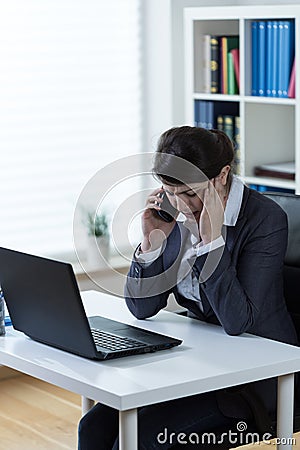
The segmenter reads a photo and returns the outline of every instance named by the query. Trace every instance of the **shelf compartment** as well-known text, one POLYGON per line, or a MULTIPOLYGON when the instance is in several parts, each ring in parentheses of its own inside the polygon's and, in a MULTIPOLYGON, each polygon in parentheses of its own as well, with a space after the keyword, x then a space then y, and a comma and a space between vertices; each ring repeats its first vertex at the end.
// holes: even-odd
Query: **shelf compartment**
POLYGON ((290 79, 294 55, 295 37, 294 33, 295 23, 295 19, 287 17, 283 18, 269 16, 268 18, 256 18, 245 20, 244 32, 245 32, 245 94, 254 98, 261 98, 266 99, 270 98, 277 99, 287 99, 282 93, 281 89, 285 86, 288 79, 290 79), (257 92, 256 96, 252 94, 252 84, 253 68, 255 71, 255 65, 253 60, 252 43, 252 23, 257 23, 258 32, 257 37, 261 32, 261 37, 257 39, 262 39, 265 44, 263 47, 259 41, 257 44, 258 54, 257 58, 262 60, 257 62, 257 75, 258 79, 256 84, 257 92), (274 37, 274 27, 276 27, 276 37, 274 37), (279 26, 283 29, 289 31, 279 31, 279 26), (264 94, 258 94, 261 89, 264 94), (285 50, 287 45, 289 51, 285 50), (289 75, 284 71, 288 70, 289 75), (288 36, 284 33, 288 33, 288 36), (277 70, 274 70, 276 66, 277 70))
MULTIPOLYGON (((245 177, 254 177, 254 167, 258 165, 290 161, 295 159, 295 110, 294 106, 286 105, 276 105, 268 104, 246 103, 245 106, 244 135, 246 152, 244 158, 244 172, 245 177)), ((274 179, 274 185, 277 184, 274 179)), ((267 179, 273 180, 271 177, 267 179)))
MULTIPOLYGON (((194 91, 201 94, 203 82, 203 73, 202 69, 204 56, 203 53, 202 36, 207 34, 211 35, 222 36, 230 36, 239 35, 239 20, 198 20, 194 22, 194 59, 193 63, 194 71, 194 91)), ((217 94, 211 94, 214 95, 219 95, 217 94)))

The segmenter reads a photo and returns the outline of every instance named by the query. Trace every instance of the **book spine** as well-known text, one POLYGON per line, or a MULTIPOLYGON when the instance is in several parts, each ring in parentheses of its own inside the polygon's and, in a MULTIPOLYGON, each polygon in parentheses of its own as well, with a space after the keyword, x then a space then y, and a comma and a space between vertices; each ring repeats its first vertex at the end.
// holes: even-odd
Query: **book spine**
POLYGON ((199 124, 198 126, 203 128, 207 128, 207 114, 206 105, 206 101, 199 101, 199 124))
POLYGON ((223 130, 228 136, 231 140, 232 141, 233 141, 234 133, 234 117, 230 115, 224 115, 223 118, 223 130))
POLYGON ((235 93, 235 84, 234 67, 232 53, 230 52, 228 52, 227 57, 227 61, 228 75, 227 73, 228 79, 228 94, 230 95, 234 95, 235 93))
POLYGON ((197 127, 199 126, 199 100, 195 100, 194 103, 194 126, 197 127))
POLYGON ((223 115, 218 115, 217 118, 217 129, 223 131, 224 131, 224 122, 223 115))
POLYGON ((201 81, 202 79, 202 84, 201 91, 204 93, 210 93, 211 91, 211 54, 211 50, 210 46, 211 36, 207 34, 201 37, 202 55, 202 61, 201 68, 202 76, 201 81))
POLYGON ((222 38, 221 36, 221 51, 222 71, 222 82, 221 93, 226 94, 228 94, 228 80, 227 73, 228 75, 227 64, 227 37, 223 36, 222 38))
POLYGON ((290 74, 291 44, 290 40, 291 36, 291 25, 290 21, 280 21, 279 24, 279 69, 278 92, 278 96, 284 98, 288 98, 288 87, 290 74))
POLYGON ((295 69, 296 71, 295 64, 295 58, 294 60, 291 73, 289 85, 288 92, 288 97, 291 98, 295 98, 295 69))
POLYGON ((271 95, 272 97, 272 71, 271 73, 272 68, 273 46, 274 46, 273 37, 273 28, 272 21, 267 21, 266 26, 266 96, 270 97, 271 95))
POLYGON ((252 61, 251 73, 252 75, 251 92, 252 96, 257 96, 258 94, 258 22, 256 21, 252 21, 251 26, 251 43, 252 47, 251 51, 252 61))
POLYGON ((277 96, 279 97, 283 97, 283 88, 284 70, 284 66, 283 68, 285 55, 283 55, 284 43, 284 22, 279 20, 278 25, 278 67, 277 65, 278 75, 277 96))
POLYGON ((234 67, 235 81, 235 93, 238 94, 239 92, 239 88, 240 84, 239 80, 240 80, 239 58, 239 49, 232 49, 231 52, 233 60, 234 67))
POLYGON ((259 21, 258 26, 258 95, 261 96, 265 96, 266 92, 265 90, 266 62, 266 25, 264 21, 259 21))
POLYGON ((237 175, 241 175, 241 162, 240 141, 240 117, 236 115, 235 120, 234 127, 235 125, 234 134, 234 173, 237 175))
POLYGON ((211 85, 210 92, 213 93, 218 93, 219 91, 219 41, 217 36, 211 36, 210 39, 210 52, 211 58, 210 56, 211 65, 210 63, 211 77, 211 85))
POLYGON ((207 125, 207 129, 211 129, 214 128, 213 108, 213 102, 211 101, 207 101, 206 107, 207 125))
POLYGON ((279 31, 278 25, 279 25, 278 21, 272 21, 273 39, 272 53, 271 62, 271 96, 273 97, 277 97, 278 93, 278 67, 279 47, 279 35, 278 31, 279 31))

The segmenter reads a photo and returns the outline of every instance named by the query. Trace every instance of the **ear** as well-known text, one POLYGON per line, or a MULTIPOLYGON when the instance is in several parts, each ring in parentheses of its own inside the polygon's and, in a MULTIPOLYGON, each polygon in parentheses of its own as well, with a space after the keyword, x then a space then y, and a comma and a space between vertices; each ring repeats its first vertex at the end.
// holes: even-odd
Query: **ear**
POLYGON ((225 165, 221 170, 217 178, 220 183, 224 186, 227 184, 228 176, 229 173, 231 168, 230 165, 225 165))

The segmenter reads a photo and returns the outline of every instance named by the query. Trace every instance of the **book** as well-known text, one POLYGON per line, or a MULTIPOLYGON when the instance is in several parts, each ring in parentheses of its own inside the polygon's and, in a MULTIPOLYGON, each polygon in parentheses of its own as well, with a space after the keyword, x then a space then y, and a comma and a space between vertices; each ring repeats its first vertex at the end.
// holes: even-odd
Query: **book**
POLYGON ((210 46, 211 36, 207 34, 201 36, 202 57, 201 66, 201 75, 202 73, 201 82, 201 92, 206 93, 210 93, 211 91, 211 48, 210 46))
POLYGON ((211 129, 214 128, 214 110, 213 101, 207 101, 206 104, 206 127, 207 129, 211 129))
POLYGON ((251 54, 252 58, 251 73, 252 77, 251 84, 251 95, 253 96, 257 96, 258 94, 258 22, 256 21, 252 21, 251 26, 251 54))
POLYGON ((291 58, 291 21, 279 21, 279 25, 278 54, 278 89, 277 91, 278 97, 287 98, 288 96, 288 88, 292 63, 291 58))
POLYGON ((239 115, 239 102, 210 101, 206 101, 206 118, 207 126, 208 128, 212 122, 212 128, 218 128, 218 117, 226 115, 235 116, 239 115))
POLYGON ((271 88, 271 96, 273 97, 277 97, 278 83, 278 63, 279 51, 278 49, 279 45, 278 41, 279 37, 278 28, 278 21, 272 21, 272 37, 273 43, 271 51, 272 51, 271 60, 270 76, 271 88))
POLYGON ((238 175, 241 175, 241 162, 240 141, 240 117, 236 115, 235 119, 234 130, 234 134, 233 138, 234 142, 234 161, 233 172, 238 175))
POLYGON ((266 81, 265 79, 266 87, 266 96, 270 97, 271 95, 272 97, 272 70, 275 70, 272 63, 273 53, 274 42, 273 39, 273 25, 272 21, 267 21, 266 24, 266 81))
POLYGON ((239 36, 222 36, 220 39, 221 45, 220 60, 221 64, 220 65, 220 69, 222 73, 221 77, 222 83, 220 90, 222 94, 228 94, 228 54, 232 49, 240 47, 239 46, 239 36))
POLYGON ((257 86, 257 96, 265 96, 266 92, 265 86, 266 66, 266 21, 258 21, 258 34, 257 38, 258 52, 258 64, 257 71, 258 69, 257 86))
POLYGON ((286 162, 269 164, 264 164, 254 167, 254 175, 259 176, 272 177, 290 180, 295 180, 295 161, 290 161, 286 162))
POLYGON ((197 127, 199 126, 199 100, 195 100, 194 103, 194 126, 197 127))
POLYGON ((237 48, 233 49, 230 52, 232 55, 233 60, 235 77, 236 87, 237 88, 236 92, 237 94, 239 93, 240 79, 240 74, 239 55, 239 49, 237 48))
POLYGON ((223 115, 218 115, 217 118, 217 129, 223 131, 224 129, 223 119, 223 115))
POLYGON ((207 102, 205 101, 199 101, 199 116, 198 127, 207 128, 207 111, 206 106, 207 102))
POLYGON ((223 115, 223 130, 231 140, 232 141, 233 141, 234 135, 234 116, 228 115, 223 115))
POLYGON ((228 52, 227 56, 228 74, 228 93, 229 95, 233 95, 236 94, 236 86, 235 79, 234 68, 233 57, 231 52, 228 52))
POLYGON ((295 69, 296 71, 295 62, 295 58, 293 62, 292 68, 289 85, 288 90, 288 97, 291 98, 295 98, 295 69))
POLYGON ((253 184, 249 184, 248 187, 259 192, 273 192, 290 193, 294 194, 295 192, 293 189, 281 188, 274 186, 269 186, 253 184))
POLYGON ((227 43, 226 38, 227 37, 224 36, 220 37, 220 50, 219 54, 220 68, 220 93, 225 94, 227 93, 227 53, 226 49, 227 43))
POLYGON ((219 40, 217 36, 211 36, 210 39, 210 53, 211 57, 210 61, 211 79, 211 85, 210 92, 213 93, 218 93, 219 91, 219 40))

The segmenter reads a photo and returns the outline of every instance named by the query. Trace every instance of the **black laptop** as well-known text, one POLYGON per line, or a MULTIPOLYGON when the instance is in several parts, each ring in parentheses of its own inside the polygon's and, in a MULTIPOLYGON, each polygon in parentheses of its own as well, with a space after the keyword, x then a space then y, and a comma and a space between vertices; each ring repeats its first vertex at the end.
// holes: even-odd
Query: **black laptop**
MULTIPOLYGON (((84 357, 103 360, 166 349, 179 345, 183 341, 128 325, 99 316, 87 318, 82 301, 73 269, 71 264, 24 253, 0 247, 0 282, 13 327, 35 340, 84 357)), ((101 304, 99 300, 99 308, 101 311, 101 304)))

